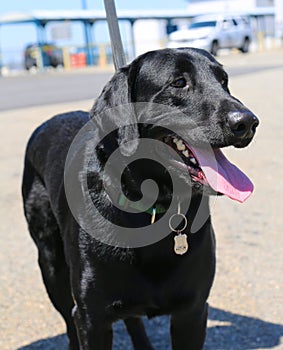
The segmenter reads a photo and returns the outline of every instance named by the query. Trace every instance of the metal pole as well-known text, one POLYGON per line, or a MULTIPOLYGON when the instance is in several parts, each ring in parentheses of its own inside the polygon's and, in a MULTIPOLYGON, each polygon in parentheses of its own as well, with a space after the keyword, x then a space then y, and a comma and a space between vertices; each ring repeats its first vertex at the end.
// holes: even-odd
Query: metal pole
MULTIPOLYGON (((91 45, 91 32, 92 28, 91 24, 85 21, 83 21, 84 28, 84 32, 85 38, 86 49, 87 65, 92 65, 93 63, 93 55, 91 45)), ((82 0, 82 9, 85 10, 87 9, 87 0, 82 0)))
POLYGON ((84 22, 84 27, 86 46, 87 60, 87 64, 90 65, 94 64, 93 63, 93 59, 92 44, 92 37, 91 33, 92 29, 92 25, 90 23, 86 22, 84 22))
MULTIPOLYGON (((1 41, 0 44, 0 77, 2 74, 3 63, 2 56, 2 50, 1 41)), ((0 24, 0 26, 0 31, 2 28, 0 24)))
POLYGON ((114 0, 104 0, 104 3, 106 12, 107 20, 111 41, 112 51, 115 69, 117 70, 125 65, 126 65, 126 60, 123 47, 119 28, 117 15, 114 0))
POLYGON ((43 49, 43 45, 45 42, 45 29, 43 24, 39 22, 36 22, 37 35, 38 49, 36 61, 37 67, 40 71, 43 71, 44 69, 44 64, 43 49))

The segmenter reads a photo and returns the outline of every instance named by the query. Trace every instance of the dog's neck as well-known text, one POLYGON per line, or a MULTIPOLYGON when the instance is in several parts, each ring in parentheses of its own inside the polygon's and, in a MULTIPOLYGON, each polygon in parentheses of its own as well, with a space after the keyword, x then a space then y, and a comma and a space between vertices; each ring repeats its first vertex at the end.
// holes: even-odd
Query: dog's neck
MULTIPOLYGON (((145 206, 137 204, 143 196, 141 189, 141 184, 147 179, 142 177, 137 180, 137 175, 141 175, 137 172, 136 174, 132 174, 132 170, 125 170, 124 174, 125 176, 119 184, 120 179, 113 168, 113 173, 106 175, 108 183, 111 193, 108 193, 104 187, 105 195, 103 201, 108 201, 108 205, 104 207, 110 206, 114 207, 115 215, 113 215, 123 221, 124 213, 125 215, 125 223, 132 221, 131 218, 133 215, 133 223, 137 219, 136 214, 127 213, 127 208, 134 209, 139 213, 138 226, 143 226, 145 221, 147 225, 152 221, 152 217, 155 211, 156 218, 155 219, 157 222, 171 207, 170 214, 172 215, 177 212, 178 205, 180 205, 183 213, 188 218, 188 227, 190 227, 201 210, 201 216, 208 218, 209 216, 209 198, 200 191, 200 192, 193 190, 188 194, 184 193, 180 193, 178 200, 174 199, 172 203, 172 188, 161 182, 161 187, 157 178, 155 178, 159 188, 159 192, 156 198, 154 198, 150 201, 151 205, 149 206, 145 206), (121 188, 122 192, 117 189, 121 188)), ((108 158, 111 153, 108 148, 101 145, 102 147, 97 148, 97 157, 103 170, 108 158)), ((111 148, 113 145, 108 144, 107 146, 111 148)), ((106 178, 104 176, 104 184, 106 178)))

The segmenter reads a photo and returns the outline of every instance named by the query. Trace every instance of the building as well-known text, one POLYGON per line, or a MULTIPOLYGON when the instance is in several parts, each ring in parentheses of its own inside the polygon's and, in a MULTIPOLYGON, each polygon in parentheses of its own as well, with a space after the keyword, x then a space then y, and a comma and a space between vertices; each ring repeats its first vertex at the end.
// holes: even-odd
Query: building
MULTIPOLYGON (((283 28, 283 0, 187 0, 188 4, 187 9, 188 18, 174 18, 169 22, 179 28, 187 28, 187 27, 193 16, 203 15, 210 13, 232 13, 243 14, 249 16, 254 35, 253 50, 274 45, 274 41, 270 39, 275 37, 282 38, 283 28)), ((160 47, 165 43, 167 39, 166 26, 168 26, 168 22, 161 20, 139 20, 134 25, 134 35, 135 39, 136 53, 140 54, 148 50, 160 47)))
MULTIPOLYGON (((194 16, 217 12, 218 13, 229 12, 248 15, 254 30, 254 48, 264 48, 274 44, 273 37, 277 38, 276 46, 282 45, 283 31, 283 0, 187 0, 187 8, 172 10, 165 9, 155 10, 119 10, 118 14, 125 50, 129 60, 146 51, 160 48, 165 46, 170 32, 183 26, 187 26, 194 16)), ((94 64, 94 57, 99 50, 99 57, 104 59, 95 60, 101 64, 110 56, 109 43, 104 41, 109 40, 105 20, 105 12, 96 10, 81 10, 55 11, 39 10, 41 11, 19 12, 0 15, 0 23, 1 31, 4 26, 12 24, 32 24, 36 30, 36 37, 31 40, 42 43, 52 40, 57 41, 64 51, 66 57, 76 49, 85 51, 88 64, 94 64), (62 35, 70 37, 69 42, 74 40, 70 27, 81 23, 88 30, 84 30, 85 38, 81 40, 83 44, 77 44, 77 49, 74 44, 66 43, 60 44, 60 39, 62 35)), ((9 58, 21 60, 22 52, 7 52, 0 44, 0 68, 6 65, 9 58)), ((77 37, 78 31, 74 31, 77 37)), ((25 35, 24 40, 28 40, 25 35)))
POLYGON ((275 22, 276 28, 276 35, 277 37, 282 39, 283 37, 283 0, 274 0, 275 2, 275 16, 276 24, 275 22))
POLYGON ((254 10, 256 8, 264 8, 273 7, 276 0, 188 0, 188 8, 193 12, 197 13, 205 11, 205 12, 209 12, 238 11, 242 12, 243 10, 248 11, 254 10))
POLYGON ((267 36, 274 36, 282 38, 283 30, 283 0, 188 0, 188 10, 193 14, 205 13, 210 12, 210 13, 229 12, 237 12, 241 13, 244 12, 254 14, 254 19, 258 19, 253 23, 258 32, 263 32, 267 36), (265 14, 264 18, 257 18, 256 15, 265 14), (276 16, 270 16, 273 11, 276 16))
POLYGON ((276 5, 274 4, 276 0, 188 0, 188 9, 193 13, 197 14, 201 12, 241 12, 245 11, 248 12, 253 11, 256 9, 262 9, 266 10, 267 9, 272 8, 276 5))

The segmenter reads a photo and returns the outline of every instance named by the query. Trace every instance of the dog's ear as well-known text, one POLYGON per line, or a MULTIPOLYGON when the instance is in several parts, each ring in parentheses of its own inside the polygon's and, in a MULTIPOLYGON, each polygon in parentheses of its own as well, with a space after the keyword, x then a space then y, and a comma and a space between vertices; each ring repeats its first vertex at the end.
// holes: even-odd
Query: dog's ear
POLYGON ((121 110, 116 108, 116 112, 111 115, 111 112, 106 115, 110 115, 110 119, 106 120, 118 129, 117 138, 118 145, 121 152, 124 156, 131 156, 136 151, 139 142, 138 139, 139 135, 137 121, 134 108, 132 104, 135 102, 134 97, 134 91, 137 71, 137 67, 135 60, 133 63, 118 70, 104 88, 101 94, 96 101, 90 113, 91 118, 95 118, 95 116, 109 109, 121 106, 121 110))

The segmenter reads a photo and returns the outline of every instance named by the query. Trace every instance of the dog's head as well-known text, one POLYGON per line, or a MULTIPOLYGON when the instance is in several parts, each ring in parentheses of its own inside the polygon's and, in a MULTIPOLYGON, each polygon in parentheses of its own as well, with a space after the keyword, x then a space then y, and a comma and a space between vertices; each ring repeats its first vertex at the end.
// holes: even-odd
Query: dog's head
MULTIPOLYGON (((220 64, 206 51, 188 48, 180 49, 166 49, 149 52, 139 57, 129 65, 120 69, 106 86, 94 106, 91 112, 92 117, 106 110, 120 105, 133 104, 124 114, 114 114, 100 123, 99 128, 104 129, 104 122, 115 124, 118 131, 113 134, 115 142, 107 142, 112 146, 119 146, 121 153, 121 158, 130 157, 138 150, 140 138, 149 138, 161 141, 170 146, 173 151, 164 153, 158 149, 154 150, 163 161, 185 181, 189 181, 194 191, 204 190, 209 194, 217 192, 226 194, 230 197, 242 201, 250 190, 250 184, 245 176, 227 160, 219 149, 228 146, 233 146, 239 148, 246 147, 252 140, 259 122, 256 116, 237 99, 230 94, 228 86, 228 75, 220 64)), ((134 167, 127 172, 128 176, 135 174, 135 181, 130 181, 132 187, 137 186, 146 178, 151 177, 161 183, 167 181, 166 171, 162 171, 158 168, 144 164, 134 167)), ((107 149, 105 142, 103 147, 107 149)))

